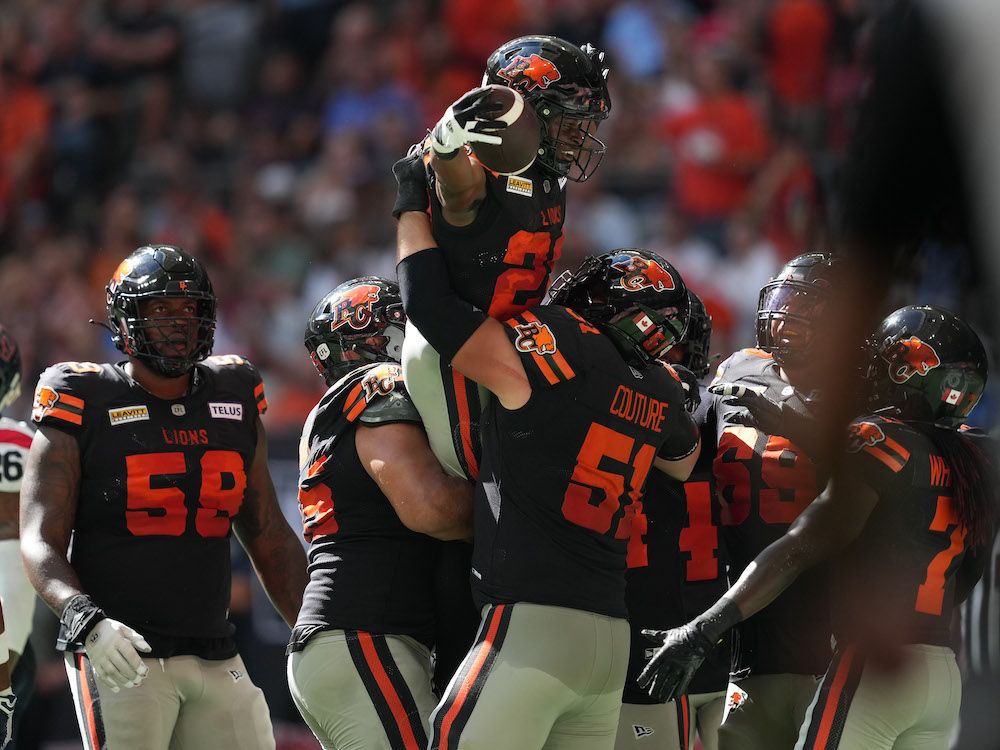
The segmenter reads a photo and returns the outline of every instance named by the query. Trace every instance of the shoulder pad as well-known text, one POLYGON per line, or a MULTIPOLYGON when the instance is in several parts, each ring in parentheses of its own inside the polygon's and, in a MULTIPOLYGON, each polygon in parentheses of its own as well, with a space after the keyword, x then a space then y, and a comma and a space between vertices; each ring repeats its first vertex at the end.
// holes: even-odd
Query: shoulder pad
POLYGON ((206 358, 201 364, 215 374, 222 377, 234 377, 244 382, 246 387, 253 392, 252 400, 256 403, 258 414, 264 414, 268 406, 264 390, 264 384, 257 368, 251 361, 239 355, 231 354, 227 355, 215 355, 206 358))
POLYGON ((368 425, 376 425, 400 422, 422 423, 420 415, 405 390, 395 390, 390 393, 375 399, 366 407, 358 420, 362 423, 368 425))
POLYGON ((96 377, 101 378, 106 366, 89 362, 63 362, 51 366, 42 373, 36 386, 31 417, 33 422, 53 426, 63 430, 76 431, 82 427, 89 383, 96 377))
POLYGON ((745 348, 733 353, 719 365, 711 384, 724 381, 734 381, 745 375, 762 370, 774 360, 771 354, 755 348, 745 348))
POLYGON ((849 453, 865 453, 876 459, 895 474, 901 471, 910 458, 911 452, 902 442, 903 434, 910 431, 905 424, 893 419, 889 419, 875 415, 855 419, 849 424, 846 448, 849 453))

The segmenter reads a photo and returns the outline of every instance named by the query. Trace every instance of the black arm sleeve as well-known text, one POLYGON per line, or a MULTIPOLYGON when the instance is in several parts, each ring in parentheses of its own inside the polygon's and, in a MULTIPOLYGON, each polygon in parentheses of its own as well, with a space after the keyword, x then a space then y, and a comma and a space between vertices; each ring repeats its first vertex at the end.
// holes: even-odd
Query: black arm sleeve
POLYGON ((452 285, 448 270, 441 251, 437 248, 431 248, 413 254, 403 259, 396 267, 404 308, 408 318, 437 352, 443 360, 450 363, 455 355, 486 319, 487 315, 459 297, 452 285))

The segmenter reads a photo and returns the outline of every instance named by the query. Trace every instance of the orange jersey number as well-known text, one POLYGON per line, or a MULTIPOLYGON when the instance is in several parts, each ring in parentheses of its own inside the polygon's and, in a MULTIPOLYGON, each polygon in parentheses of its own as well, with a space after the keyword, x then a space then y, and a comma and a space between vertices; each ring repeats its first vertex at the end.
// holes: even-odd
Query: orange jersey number
POLYGON ((951 496, 938 496, 936 511, 929 528, 930 531, 948 534, 950 528, 949 547, 935 555, 928 566, 925 581, 919 586, 915 606, 916 611, 932 615, 941 615, 945 590, 946 574, 953 561, 965 548, 966 528, 958 524, 951 496))
POLYGON ((691 555, 686 564, 686 581, 705 581, 718 579, 718 560, 715 552, 718 547, 718 530, 712 519, 712 501, 710 483, 705 481, 683 483, 689 525, 681 530, 679 538, 679 550, 691 555))
POLYGON ((560 257, 563 239, 561 235, 553 243, 551 233, 522 230, 511 236, 503 262, 513 267, 505 271, 498 277, 488 313, 491 317, 503 320, 541 303, 546 290, 548 277, 554 265, 560 257))

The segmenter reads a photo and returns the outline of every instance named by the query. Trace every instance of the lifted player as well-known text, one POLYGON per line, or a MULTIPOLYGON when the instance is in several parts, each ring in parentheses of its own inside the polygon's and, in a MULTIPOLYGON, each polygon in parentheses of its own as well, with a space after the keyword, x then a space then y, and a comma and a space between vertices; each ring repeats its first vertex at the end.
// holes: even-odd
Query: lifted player
POLYGON ((426 748, 429 713, 437 701, 431 691, 431 650, 435 635, 433 577, 441 540, 472 537, 471 483, 446 475, 431 451, 417 413, 407 395, 398 363, 406 319, 396 284, 377 277, 362 277, 341 284, 316 304, 306 329, 305 346, 329 389, 307 418, 301 441, 299 498, 308 550, 310 578, 289 645, 288 682, 297 707, 325 749, 353 747, 380 750, 426 748))
POLYGON ((228 614, 230 591, 230 531, 235 530, 281 617, 291 625, 300 607, 307 574, 303 549, 279 510, 268 468, 265 432, 259 416, 266 408, 263 383, 253 365, 237 355, 209 357, 214 339, 216 300, 207 274, 196 258, 172 246, 143 246, 124 259, 107 286, 108 322, 116 345, 128 358, 119 364, 71 362, 51 366, 39 379, 32 418, 39 426, 30 451, 22 491, 22 552, 30 581, 62 622, 57 647, 64 652, 83 740, 89 749, 165 750, 169 747, 275 748, 264 694, 252 683, 237 651, 228 614))
MULTIPOLYGON (((817 687, 794 746, 798 750, 944 750, 948 747, 961 702, 961 681, 952 646, 951 625, 955 609, 981 576, 996 523, 997 476, 986 456, 995 448, 980 435, 962 425, 984 390, 987 374, 986 354, 975 332, 955 315, 936 307, 905 307, 886 317, 870 340, 866 382, 871 413, 851 423, 844 457, 828 488, 796 520, 787 534, 760 553, 730 590, 708 612, 682 627, 659 635, 664 642, 639 680, 664 699, 681 690, 705 653, 732 626, 766 608, 806 570, 837 555, 831 606, 837 648, 821 685, 817 687)), ((753 409, 773 409, 765 395, 747 398, 753 409)))

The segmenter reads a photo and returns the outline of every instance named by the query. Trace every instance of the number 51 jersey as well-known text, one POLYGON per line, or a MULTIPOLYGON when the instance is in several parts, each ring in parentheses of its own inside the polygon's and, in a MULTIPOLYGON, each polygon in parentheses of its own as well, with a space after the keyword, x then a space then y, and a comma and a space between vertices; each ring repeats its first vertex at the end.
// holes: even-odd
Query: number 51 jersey
POLYGON ((73 435, 79 445, 81 470, 70 562, 86 592, 111 616, 138 630, 152 646, 154 658, 184 653, 219 659, 235 653, 228 615, 231 576, 229 539, 232 519, 240 512, 256 447, 258 414, 266 409, 263 384, 254 366, 238 356, 210 357, 193 370, 193 386, 189 395, 170 401, 154 397, 126 374, 123 364, 59 363, 42 373, 35 394, 32 421, 73 435))

